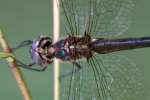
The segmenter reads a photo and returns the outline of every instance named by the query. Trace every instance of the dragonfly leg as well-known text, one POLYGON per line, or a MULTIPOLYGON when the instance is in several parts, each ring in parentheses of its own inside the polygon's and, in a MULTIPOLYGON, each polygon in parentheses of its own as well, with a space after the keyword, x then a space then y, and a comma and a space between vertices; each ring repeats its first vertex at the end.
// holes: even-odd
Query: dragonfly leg
POLYGON ((13 48, 12 49, 11 47, 12 51, 14 51, 18 49, 32 44, 34 42, 31 40, 27 40, 23 41, 19 44, 13 48))
POLYGON ((62 78, 64 78, 70 76, 70 75, 78 73, 82 67, 76 62, 72 62, 73 65, 75 65, 75 70, 74 67, 72 71, 67 73, 60 76, 59 79, 61 82, 62 78))
POLYGON ((45 66, 41 69, 33 68, 32 66, 36 64, 34 63, 32 63, 28 65, 21 62, 22 61, 16 60, 17 65, 20 67, 31 70, 39 72, 42 72, 46 70, 47 66, 45 66))

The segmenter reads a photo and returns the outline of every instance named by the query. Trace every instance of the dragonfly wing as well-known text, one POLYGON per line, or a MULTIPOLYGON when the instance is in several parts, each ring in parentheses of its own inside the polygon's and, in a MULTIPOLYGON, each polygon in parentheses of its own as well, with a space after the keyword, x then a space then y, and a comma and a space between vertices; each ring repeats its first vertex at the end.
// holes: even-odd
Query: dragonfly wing
POLYGON ((92 36, 110 36, 123 33, 127 30, 130 23, 130 12, 133 7, 133 3, 132 0, 60 0, 61 10, 63 25, 66 28, 63 28, 69 35, 82 35, 86 32, 91 33, 92 36))
POLYGON ((127 30, 129 25, 130 25, 131 21, 131 11, 134 5, 133 2, 133 0, 93 0, 97 3, 93 4, 92 10, 93 8, 93 12, 92 27, 91 32, 93 36, 106 36, 106 37, 115 35, 119 35, 123 33, 127 30))
POLYGON ((95 70, 97 69, 96 66, 92 62, 88 64, 86 61, 79 61, 78 64, 80 64, 82 68, 81 69, 77 74, 77 72, 70 75, 69 76, 62 79, 61 84, 61 99, 64 100, 109 100, 111 98, 110 89, 109 89, 111 85, 113 79, 112 78, 108 73, 102 73, 102 71, 99 72, 95 70))
POLYGON ((111 76, 113 80, 111 81, 111 85, 109 86, 112 100, 144 100, 145 94, 146 94, 144 90, 146 90, 143 88, 145 88, 143 83, 143 79, 142 75, 140 71, 134 63, 132 62, 126 57, 122 55, 119 55, 115 53, 114 54, 98 55, 94 58, 95 62, 95 63, 102 62, 100 63, 105 69, 105 73, 109 73, 111 76))
MULTIPOLYGON (((143 95, 145 94, 144 90, 144 86, 142 82, 142 76, 140 72, 134 64, 124 56, 112 54, 108 54, 110 55, 97 55, 91 59, 88 63, 86 61, 82 61, 78 62, 81 66, 83 66, 81 70, 77 73, 75 73, 64 78, 61 82, 61 99, 64 100, 138 100, 143 100, 145 96, 143 95)), ((72 65, 67 65, 70 66, 72 65)))

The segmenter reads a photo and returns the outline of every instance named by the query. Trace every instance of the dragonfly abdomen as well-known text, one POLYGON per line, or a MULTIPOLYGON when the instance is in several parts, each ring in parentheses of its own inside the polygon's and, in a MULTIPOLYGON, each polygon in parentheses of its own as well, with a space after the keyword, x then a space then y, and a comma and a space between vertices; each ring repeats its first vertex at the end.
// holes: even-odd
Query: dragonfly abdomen
POLYGON ((92 44, 91 42, 89 46, 90 48, 91 49, 96 52, 102 54, 104 54, 118 51, 131 49, 142 48, 146 47, 150 47, 150 37, 144 37, 142 38, 132 38, 116 39, 98 39, 92 42, 92 44))

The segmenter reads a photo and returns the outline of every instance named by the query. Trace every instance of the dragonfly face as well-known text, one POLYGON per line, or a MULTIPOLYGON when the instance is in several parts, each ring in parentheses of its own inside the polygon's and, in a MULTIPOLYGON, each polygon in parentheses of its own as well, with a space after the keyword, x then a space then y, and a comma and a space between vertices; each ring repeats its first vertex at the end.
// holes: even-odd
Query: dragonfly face
POLYGON ((53 62, 53 52, 54 54, 53 49, 50 49, 52 44, 52 42, 50 38, 45 36, 40 36, 38 39, 33 42, 30 50, 30 54, 32 58, 33 62, 41 66, 44 64, 49 64, 53 62), (49 49, 49 53, 48 51, 49 49))

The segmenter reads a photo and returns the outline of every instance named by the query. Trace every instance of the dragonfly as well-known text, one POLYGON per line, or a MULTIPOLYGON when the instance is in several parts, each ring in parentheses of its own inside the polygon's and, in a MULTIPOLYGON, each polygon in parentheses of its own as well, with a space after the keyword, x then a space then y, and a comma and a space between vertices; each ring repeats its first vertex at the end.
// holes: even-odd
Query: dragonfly
POLYGON ((43 35, 39 36, 36 40, 25 40, 11 50, 16 51, 16 49, 31 45, 30 54, 32 59, 32 63, 28 64, 24 64, 21 60, 16 59, 17 64, 24 68, 29 69, 40 72, 44 72, 48 65, 52 63, 54 58, 60 59, 63 62, 67 62, 66 68, 61 73, 60 79, 61 87, 61 100, 138 100, 136 99, 143 100, 145 94, 141 76, 140 72, 133 62, 126 57, 119 53, 124 50, 128 50, 140 48, 150 47, 150 37, 128 38, 118 38, 119 35, 123 34, 127 30, 130 23, 130 15, 133 8, 134 4, 132 0, 60 0, 61 14, 62 21, 63 25, 62 32, 63 36, 65 37, 54 43, 51 38, 43 35))

